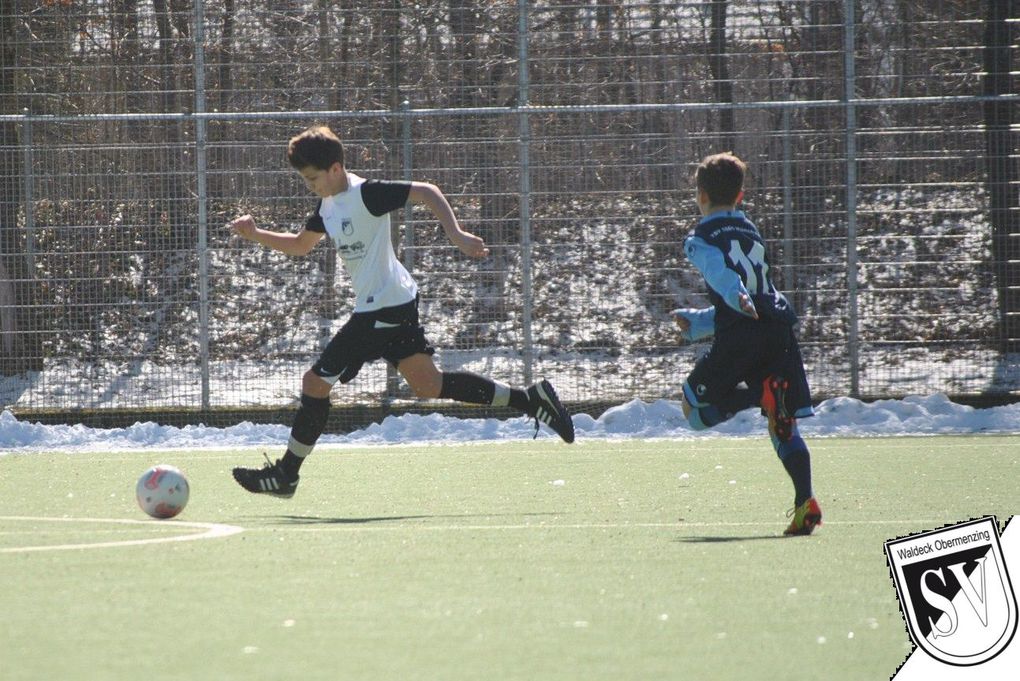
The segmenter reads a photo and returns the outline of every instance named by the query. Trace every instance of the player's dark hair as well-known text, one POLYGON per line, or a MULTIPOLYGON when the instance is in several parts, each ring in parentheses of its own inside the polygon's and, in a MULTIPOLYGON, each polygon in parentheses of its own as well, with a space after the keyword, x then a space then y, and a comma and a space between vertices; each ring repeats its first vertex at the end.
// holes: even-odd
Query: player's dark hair
POLYGON ((731 152, 725 152, 705 157, 696 169, 695 178, 697 188, 706 192, 711 205, 718 206, 734 205, 743 187, 746 170, 746 164, 731 152))
POLYGON ((304 131, 291 139, 288 144, 287 155, 288 162, 297 170, 309 167, 313 167, 320 170, 328 170, 333 164, 338 163, 344 166, 344 150, 342 142, 338 136, 327 126, 314 126, 304 131))

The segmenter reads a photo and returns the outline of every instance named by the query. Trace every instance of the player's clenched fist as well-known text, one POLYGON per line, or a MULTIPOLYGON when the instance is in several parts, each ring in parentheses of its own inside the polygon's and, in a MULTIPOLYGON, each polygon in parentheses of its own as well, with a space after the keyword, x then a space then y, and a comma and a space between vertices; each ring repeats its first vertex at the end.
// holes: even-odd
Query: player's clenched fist
POLYGON ((255 235, 256 227, 255 222, 251 215, 244 215, 230 222, 227 226, 237 235, 249 240, 253 240, 255 235))
POLYGON ((488 256, 490 251, 486 246, 482 238, 468 232, 460 231, 462 232, 450 236, 451 242, 455 245, 466 255, 477 258, 482 258, 488 256))

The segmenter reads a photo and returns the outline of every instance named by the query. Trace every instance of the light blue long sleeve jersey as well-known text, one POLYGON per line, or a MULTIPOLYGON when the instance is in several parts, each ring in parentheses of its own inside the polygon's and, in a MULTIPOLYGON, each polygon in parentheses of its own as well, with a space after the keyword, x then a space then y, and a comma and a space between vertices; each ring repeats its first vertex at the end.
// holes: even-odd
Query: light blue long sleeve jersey
POLYGON ((692 327, 682 336, 689 341, 699 340, 711 336, 719 329, 754 316, 741 308, 741 297, 747 296, 759 317, 778 320, 793 325, 797 319, 783 294, 775 288, 769 276, 769 267, 761 234, 741 210, 722 210, 703 217, 684 243, 685 254, 705 278, 712 307, 701 309, 679 309, 672 312, 689 320, 692 327))
MULTIPOLYGON (((708 286, 719 294, 728 306, 742 315, 749 316, 740 307, 740 294, 751 296, 740 275, 728 265, 723 251, 711 245, 693 233, 686 238, 684 245, 686 255, 703 276, 708 286)), ((680 334, 688 342, 701 340, 714 335, 716 311, 714 305, 706 308, 680 308, 672 311, 673 316, 682 316, 690 322, 690 328, 680 334)), ((702 223, 720 216, 744 217, 742 211, 724 211, 702 218, 702 223)))

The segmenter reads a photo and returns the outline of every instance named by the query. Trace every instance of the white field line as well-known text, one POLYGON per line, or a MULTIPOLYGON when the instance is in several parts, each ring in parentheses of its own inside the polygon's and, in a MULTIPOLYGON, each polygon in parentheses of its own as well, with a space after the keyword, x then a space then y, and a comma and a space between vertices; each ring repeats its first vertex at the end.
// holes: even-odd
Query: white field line
MULTIPOLYGON (((454 524, 436 525, 400 522, 389 523, 385 520, 360 522, 355 519, 333 525, 317 524, 311 527, 274 525, 270 527, 242 527, 226 524, 197 522, 88 518, 66 518, 23 516, 0 516, 0 522, 7 521, 79 523, 105 523, 147 526, 153 529, 182 528, 202 529, 206 531, 168 537, 102 542, 0 548, 0 553, 18 553, 132 546, 228 537, 244 531, 343 532, 372 532, 417 531, 443 532, 470 531, 658 529, 672 530, 763 527, 773 528, 782 525, 781 521, 613 523, 489 524, 454 524)), ((917 527, 934 527, 945 522, 940 520, 898 519, 872 520, 826 521, 823 526, 884 525, 911 525, 917 527)))
POLYGON ((9 521, 77 523, 104 523, 128 525, 142 525, 162 529, 167 525, 183 529, 197 529, 205 531, 167 537, 101 542, 0 548, 0 553, 21 553, 47 551, 104 548, 142 545, 221 538, 243 532, 244 528, 238 526, 214 523, 175 521, 86 518, 68 518, 21 516, 0 516, 0 522, 9 521))

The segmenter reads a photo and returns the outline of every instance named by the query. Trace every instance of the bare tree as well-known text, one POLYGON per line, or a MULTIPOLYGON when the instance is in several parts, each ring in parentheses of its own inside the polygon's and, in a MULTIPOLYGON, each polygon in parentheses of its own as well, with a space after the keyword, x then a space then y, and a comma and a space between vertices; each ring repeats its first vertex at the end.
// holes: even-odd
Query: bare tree
MULTIPOLYGON (((507 171, 505 162, 478 168, 472 181, 472 189, 480 195, 480 222, 475 229, 488 242, 495 245, 491 258, 492 266, 478 276, 469 326, 461 331, 459 341, 470 348, 482 342, 492 322, 504 319, 507 313, 504 291, 510 265, 509 250, 500 246, 518 242, 517 219, 519 212, 518 198, 511 188, 517 187, 513 173, 507 171)), ((452 104, 462 107, 505 105, 498 98, 503 90, 499 86, 510 74, 507 64, 511 61, 516 33, 511 26, 499 25, 500 15, 489 17, 482 2, 478 0, 450 0, 449 22, 459 86, 454 92, 452 104), (484 35, 492 35, 492 42, 484 46, 479 43, 484 35), (486 19, 496 24, 487 24, 486 19)), ((496 140, 504 136, 506 122, 495 117, 487 117, 473 122, 476 136, 496 140)))
MULTIPOLYGON (((1016 161, 1012 157, 1016 150, 1013 140, 1015 134, 1011 130, 1015 106, 1013 102, 990 101, 985 104, 985 136, 987 167, 987 190, 990 197, 991 219, 993 232, 992 247, 993 260, 998 296, 1001 348, 1004 353, 1020 350, 1020 247, 1017 242, 1017 236, 1020 232, 1020 213, 1016 209, 1018 202, 1016 161)), ((988 0, 984 42, 984 94, 998 96, 1015 93, 1010 79, 1012 70, 1011 47, 1016 38, 1016 32, 1011 30, 1010 18, 1017 16, 1020 6, 1018 0, 988 0)))
MULTIPOLYGON (((31 265, 29 242, 31 235, 26 234, 19 223, 24 195, 22 191, 23 168, 17 126, 15 122, 1 122, 0 127, 0 376, 9 376, 32 370, 41 370, 43 365, 41 334, 35 309, 35 274, 31 265)), ((18 32, 15 23, 15 2, 11 0, 0 0, 0 35, 5 36, 0 51, 0 113, 7 114, 19 113, 19 98, 15 75, 18 64, 14 37, 18 32)))
POLYGON ((721 105, 718 115, 718 126, 721 147, 730 150, 734 148, 735 134, 735 119, 733 107, 725 106, 733 103, 733 84, 730 76, 727 52, 727 30, 726 26, 728 5, 728 0, 705 0, 710 6, 711 18, 708 45, 708 59, 711 71, 715 101, 721 105))

